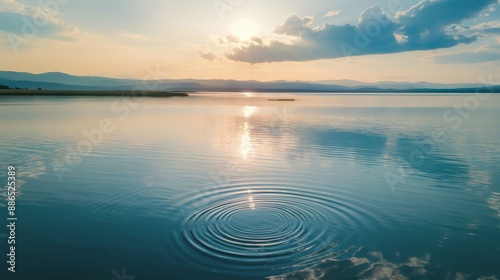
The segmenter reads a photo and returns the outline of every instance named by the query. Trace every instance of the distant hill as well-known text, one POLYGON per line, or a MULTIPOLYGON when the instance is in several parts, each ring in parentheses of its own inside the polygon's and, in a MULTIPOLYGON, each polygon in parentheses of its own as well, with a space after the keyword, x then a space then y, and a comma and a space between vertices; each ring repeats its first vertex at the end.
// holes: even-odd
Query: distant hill
POLYGON ((328 80, 324 81, 317 81, 317 83, 326 84, 333 84, 346 86, 351 87, 365 87, 370 86, 382 88, 400 89, 402 90, 420 88, 446 89, 461 88, 473 88, 477 86, 476 84, 469 84, 465 83, 457 84, 448 84, 430 83, 422 81, 416 83, 404 82, 400 82, 382 81, 374 83, 366 83, 357 81, 349 80, 328 80))
POLYGON ((107 87, 109 86, 124 85, 120 82, 126 83, 126 80, 122 80, 110 78, 97 77, 85 76, 74 76, 67 74, 59 72, 51 72, 40 74, 34 74, 23 72, 0 71, 0 78, 16 81, 26 81, 48 83, 58 83, 70 85, 75 85, 96 87, 103 86, 107 87))
MULTIPOLYGON (((422 82, 415 83, 403 82, 389 82, 367 83, 349 80, 309 81, 279 81, 263 82, 251 80, 245 81, 215 79, 209 80, 185 79, 166 79, 156 81, 156 90, 214 92, 240 92, 244 91, 265 92, 413 92, 417 93, 422 92, 476 92, 476 85, 470 84, 441 84, 422 82)), ((58 72, 52 72, 40 74, 35 74, 22 72, 0 71, 0 84, 6 85, 10 87, 29 88, 29 89, 40 88, 54 90, 131 90, 143 84, 143 80, 127 79, 120 79, 91 76, 75 76, 58 72)), ((498 93, 500 86, 494 86, 493 91, 498 93)))

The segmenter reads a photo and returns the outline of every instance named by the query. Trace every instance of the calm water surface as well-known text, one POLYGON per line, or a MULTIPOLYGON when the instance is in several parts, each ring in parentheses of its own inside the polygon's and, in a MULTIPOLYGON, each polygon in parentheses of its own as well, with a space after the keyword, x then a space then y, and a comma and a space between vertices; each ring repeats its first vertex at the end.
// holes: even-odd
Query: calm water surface
MULTIPOLYGON (((296 102, 274 102, 255 94, 195 94, 188 98, 129 100, 117 98, 0 98, 0 180, 7 182, 7 165, 14 165, 18 172, 16 274, 7 273, 7 239, 0 234, 0 257, 2 279, 133 279, 222 279, 479 279, 498 279, 500 275, 500 133, 500 95, 478 100, 474 95, 438 96, 295 96, 296 102), (454 111, 455 104, 467 104, 471 110, 454 111)), ((7 200, 0 201, 1 234, 6 234, 7 200)))

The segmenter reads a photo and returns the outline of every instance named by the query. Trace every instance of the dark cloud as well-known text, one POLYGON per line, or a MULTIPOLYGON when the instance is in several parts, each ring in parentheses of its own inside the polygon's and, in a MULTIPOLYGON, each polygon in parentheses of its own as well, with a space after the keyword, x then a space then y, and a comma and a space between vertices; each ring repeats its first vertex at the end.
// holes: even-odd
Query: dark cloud
POLYGON ((466 19, 472 18, 491 5, 497 3, 497 0, 446 0, 432 1, 426 0, 419 3, 408 10, 399 14, 395 17, 401 27, 402 33, 408 36, 408 41, 405 45, 407 50, 425 50, 452 47, 462 43, 469 43, 477 39, 476 37, 454 36, 445 32, 447 27, 453 24, 457 24, 466 19))
MULTIPOLYGON (((275 40, 266 45, 260 44, 249 44, 234 48, 232 52, 225 55, 230 60, 252 63, 291 61, 301 61, 375 54, 393 53, 420 50, 429 50, 452 47, 461 44, 467 44, 477 40, 477 35, 466 35, 450 32, 450 27, 458 24, 467 19, 477 16, 484 10, 497 3, 497 0, 436 0, 438 1, 424 0, 406 11, 396 14, 392 20, 380 7, 375 6, 366 10, 361 14, 357 25, 332 25, 326 24, 319 28, 310 28, 313 18, 291 15, 283 25, 277 27, 274 31, 277 34, 292 36, 296 38, 292 43, 285 43, 275 40)), ((488 29, 483 32, 497 32, 497 29, 488 29)))

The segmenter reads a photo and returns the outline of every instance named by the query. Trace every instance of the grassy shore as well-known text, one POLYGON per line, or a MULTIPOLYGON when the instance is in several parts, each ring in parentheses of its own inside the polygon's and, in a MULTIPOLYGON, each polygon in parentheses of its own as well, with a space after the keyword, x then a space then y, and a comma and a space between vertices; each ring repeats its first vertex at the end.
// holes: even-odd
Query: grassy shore
POLYGON ((156 91, 136 92, 124 90, 95 90, 90 91, 78 90, 36 90, 10 89, 0 89, 0 96, 79 96, 102 97, 129 96, 133 96, 160 97, 184 97, 189 96, 186 92, 170 91, 156 91))

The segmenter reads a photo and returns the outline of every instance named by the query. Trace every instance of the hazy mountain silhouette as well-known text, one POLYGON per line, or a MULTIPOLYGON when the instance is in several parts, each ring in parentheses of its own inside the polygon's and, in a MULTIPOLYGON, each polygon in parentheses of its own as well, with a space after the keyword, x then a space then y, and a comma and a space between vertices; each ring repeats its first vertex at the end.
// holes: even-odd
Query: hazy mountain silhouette
MULTIPOLYGON (((260 92, 402 92, 475 92, 481 85, 465 84, 441 84, 422 82, 417 83, 401 82, 379 82, 373 84, 349 80, 337 80, 311 82, 305 81, 281 81, 262 82, 253 80, 245 81, 215 79, 209 80, 184 79, 163 79, 150 84, 155 85, 155 90, 171 90, 216 92, 214 91, 231 92, 251 91, 260 92)), ((37 74, 8 71, 0 71, 0 83, 11 87, 28 88, 38 88, 58 90, 131 90, 143 84, 144 80, 130 79, 121 79, 92 76, 75 76, 64 73, 56 72, 37 74)), ((499 85, 495 87, 481 90, 487 90, 496 92, 500 89, 499 85)))

